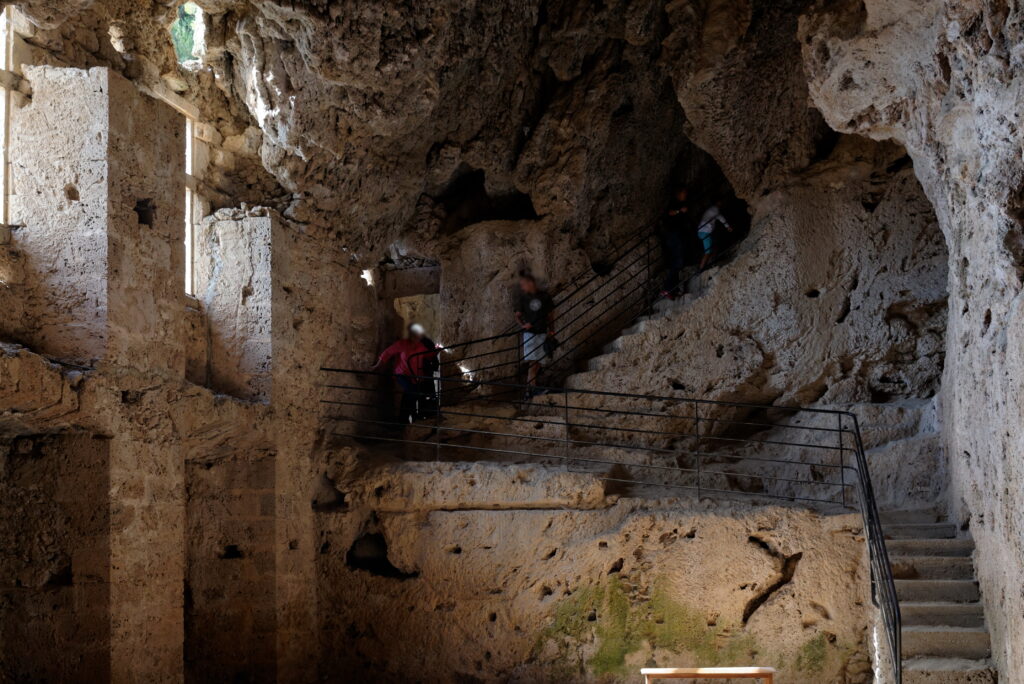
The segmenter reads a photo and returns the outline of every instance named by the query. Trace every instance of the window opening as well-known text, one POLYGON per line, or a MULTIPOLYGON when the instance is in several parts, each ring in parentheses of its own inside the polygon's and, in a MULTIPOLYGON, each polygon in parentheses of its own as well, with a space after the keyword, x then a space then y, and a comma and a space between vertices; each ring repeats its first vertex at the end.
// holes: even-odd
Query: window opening
POLYGON ((202 42, 202 30, 201 9, 193 2, 186 2, 178 7, 177 16, 170 28, 171 37, 178 63, 183 64, 196 60, 201 52, 202 42))

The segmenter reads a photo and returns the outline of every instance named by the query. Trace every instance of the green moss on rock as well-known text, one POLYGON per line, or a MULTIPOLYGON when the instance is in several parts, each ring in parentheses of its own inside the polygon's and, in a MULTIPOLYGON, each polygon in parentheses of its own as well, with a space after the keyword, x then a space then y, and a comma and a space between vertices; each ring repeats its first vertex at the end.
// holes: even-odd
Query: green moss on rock
POLYGON ((735 625, 709 625, 701 612, 672 599, 666 581, 656 582, 649 599, 632 597, 629 589, 618 576, 611 576, 603 584, 579 590, 558 605, 550 625, 538 637, 534 653, 539 652, 549 640, 556 640, 560 654, 567 655, 570 641, 585 641, 592 635, 596 637, 597 649, 585 664, 596 675, 626 675, 626 657, 642 648, 646 642, 653 648, 665 649, 675 653, 692 655, 692 660, 708 666, 749 662, 750 657, 759 650, 753 637, 735 625), (587 619, 592 615, 596 618, 593 622, 587 619))

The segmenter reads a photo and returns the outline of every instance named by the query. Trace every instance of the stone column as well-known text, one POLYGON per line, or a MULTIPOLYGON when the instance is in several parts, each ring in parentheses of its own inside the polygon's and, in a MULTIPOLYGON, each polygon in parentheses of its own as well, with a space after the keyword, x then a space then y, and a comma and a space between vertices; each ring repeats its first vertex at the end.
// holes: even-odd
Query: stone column
POLYGON ((110 672, 113 682, 175 682, 183 679, 184 460, 179 436, 167 418, 166 402, 152 387, 184 377, 184 119, 168 106, 142 94, 124 78, 102 68, 87 70, 40 67, 25 70, 33 90, 32 103, 14 115, 13 154, 16 197, 11 209, 19 227, 14 238, 25 259, 25 275, 31 300, 24 340, 42 352, 91 363, 118 377, 119 397, 98 411, 103 432, 112 435, 109 445, 110 540, 109 549, 110 672))

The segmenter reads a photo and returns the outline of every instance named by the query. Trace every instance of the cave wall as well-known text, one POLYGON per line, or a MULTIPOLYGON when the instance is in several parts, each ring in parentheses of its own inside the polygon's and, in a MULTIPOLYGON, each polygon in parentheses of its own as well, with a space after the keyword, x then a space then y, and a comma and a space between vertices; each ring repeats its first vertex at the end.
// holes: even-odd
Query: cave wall
MULTIPOLYGON (((175 65, 164 32, 170 10, 157 2, 21 2, 37 25, 23 27, 20 44, 38 65, 104 66, 150 88, 182 88, 215 128, 209 184, 223 206, 245 201, 277 208, 283 230, 271 290, 274 406, 267 408, 212 394, 197 345, 208 331, 165 286, 117 290, 129 310, 155 293, 161 318, 140 326, 127 314, 114 332, 126 353, 100 374, 52 366, 24 323, 2 336, 34 348, 3 347, 5 430, 87 429, 113 434, 112 613, 118 675, 162 680, 180 677, 184 637, 186 559, 210 549, 188 549, 185 459, 199 458, 242 439, 274 454, 275 657, 281 680, 309 680, 324 649, 320 601, 353 610, 329 580, 352 576, 341 556, 320 553, 325 528, 339 535, 342 550, 365 522, 333 528, 309 508, 320 473, 320 440, 329 428, 314 378, 319 364, 369 365, 379 345, 376 296, 358 276, 394 246, 444 263, 445 341, 501 324, 516 261, 527 261, 551 282, 601 256, 624 235, 658 215, 689 138, 713 155, 735 190, 752 208, 756 232, 737 264, 702 284, 710 294, 667 333, 697 349, 672 361, 674 381, 700 392, 710 388, 718 397, 838 401, 929 396, 944 372, 942 405, 954 503, 978 540, 980 574, 998 660, 1006 673, 1024 669, 1013 635, 1020 632, 1021 509, 1015 453, 1020 450, 1019 345, 1014 333, 1020 326, 1019 17, 1002 3, 833 3, 824 10, 803 2, 637 2, 470 5, 441 2, 346 12, 322 3, 204 1, 209 40, 206 65, 191 73, 175 65), (470 225, 448 236, 444 192, 466 171, 483 171, 488 196, 525 195, 538 217, 470 225), (895 149, 837 136, 828 128, 904 145, 946 238, 950 267, 944 268, 930 210, 895 149), (747 333, 763 321, 740 316, 736 301, 759 312, 784 311, 794 326, 775 328, 768 343, 747 333), (948 273, 949 333, 942 353, 942 273, 948 273), (166 333, 167 346, 158 351, 144 343, 166 333), (139 578, 157 578, 142 597, 139 578), (755 360, 733 374, 737 359, 755 360), (749 269, 764 277, 754 289, 749 269)), ((137 268, 179 281, 174 242, 165 239, 135 253, 137 268)), ((20 240, 0 234, 3 264, 20 272, 43 252, 20 240)), ((140 193, 126 179, 117 209, 130 219, 140 193)), ((63 184, 45 184, 49 209, 70 204, 63 184)), ((29 300, 5 291, 17 322, 29 300)), ((664 362, 637 387, 664 385, 664 362)), ((363 636, 372 661, 383 651, 374 638, 363 636)), ((393 533, 402 539, 412 527, 395 517, 393 533)), ((450 523, 437 516, 436 535, 445 536, 450 523)), ((149 101, 114 113, 129 117, 149 101)), ((246 209, 220 219, 244 221, 246 209)), ((397 557, 400 570, 419 566, 397 557)))
POLYGON ((935 210, 949 249, 949 315, 942 400, 943 435, 951 474, 951 505, 977 542, 976 563, 996 660, 1004 674, 1024 671, 1024 653, 1019 636, 1024 628, 1024 598, 1021 594, 1024 520, 1019 453, 1024 445, 1021 416, 1024 408, 1019 379, 1022 369, 1021 227, 1019 217, 1022 140, 1019 122, 1022 75, 1020 7, 1000 2, 866 3, 844 3, 804 18, 802 26, 803 52, 814 102, 835 129, 903 143, 914 160, 915 170, 935 210))
POLYGON ((644 323, 643 329, 620 340, 615 353, 603 358, 601 365, 573 378, 574 386, 640 393, 682 393, 716 400, 801 405, 812 403, 839 404, 931 397, 937 392, 943 369, 946 310, 946 249, 934 215, 901 149, 851 137, 841 143, 832 157, 758 201, 751 232, 732 261, 691 281, 694 292, 685 296, 676 312, 644 323), (656 366, 644 363, 657 357, 656 366))
MULTIPOLYGON (((606 498, 593 477, 528 465, 432 464, 427 468, 396 465, 349 471, 335 463, 335 485, 346 494, 347 507, 318 515, 320 547, 316 578, 322 600, 335 609, 320 613, 321 667, 369 679, 395 680, 413 671, 449 681, 635 681, 637 668, 653 662, 707 664, 749 662, 775 666, 788 682, 871 681, 866 563, 858 537, 860 521, 856 516, 828 516, 777 508, 606 498), (417 643, 418 648, 396 648, 397 643, 417 643)), ((353 454, 337 454, 346 463, 353 454)))

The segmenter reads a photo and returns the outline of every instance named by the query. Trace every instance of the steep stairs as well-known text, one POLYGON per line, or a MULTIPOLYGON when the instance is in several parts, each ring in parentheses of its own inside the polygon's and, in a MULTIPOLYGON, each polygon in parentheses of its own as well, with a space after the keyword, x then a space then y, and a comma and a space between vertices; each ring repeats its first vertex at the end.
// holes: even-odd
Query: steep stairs
POLYGON ((883 514, 883 525, 902 617, 903 680, 905 684, 994 684, 999 680, 990 659, 990 644, 972 558, 975 543, 968 537, 959 536, 956 526, 934 511, 903 511, 883 514))

